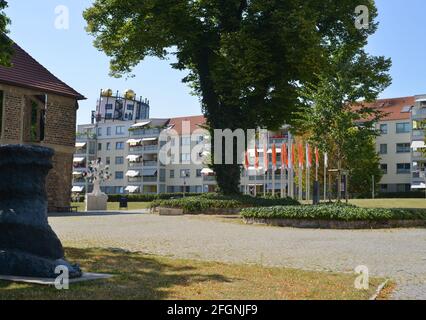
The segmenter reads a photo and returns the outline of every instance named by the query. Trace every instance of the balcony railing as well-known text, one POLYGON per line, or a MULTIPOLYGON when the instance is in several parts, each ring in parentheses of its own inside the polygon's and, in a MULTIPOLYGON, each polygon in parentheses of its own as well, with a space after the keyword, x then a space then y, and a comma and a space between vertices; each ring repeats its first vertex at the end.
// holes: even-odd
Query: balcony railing
POLYGON ((158 165, 158 161, 144 161, 143 164, 143 166, 148 167, 157 167, 158 165))
POLYGON ((157 177, 144 177, 143 180, 143 182, 157 182, 158 178, 157 180, 157 177))
POLYGON ((156 128, 152 128, 154 129, 142 129, 130 130, 130 136, 135 137, 150 137, 155 136, 153 137, 160 135, 162 129, 156 128))
POLYGON ((216 181, 216 177, 214 176, 204 176, 203 179, 204 182, 214 182, 216 181))

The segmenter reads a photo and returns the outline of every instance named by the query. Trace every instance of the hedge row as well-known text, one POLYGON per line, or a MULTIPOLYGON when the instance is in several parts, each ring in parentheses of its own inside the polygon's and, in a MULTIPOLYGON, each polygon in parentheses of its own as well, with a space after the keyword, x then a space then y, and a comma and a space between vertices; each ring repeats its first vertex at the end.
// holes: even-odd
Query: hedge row
POLYGON ((313 206, 309 205, 299 206, 281 206, 261 208, 247 208, 242 210, 241 215, 245 218, 270 219, 297 219, 320 220, 341 220, 346 221, 369 220, 367 221, 378 220, 426 220, 426 210, 417 209, 392 209, 370 208, 362 208, 351 205, 336 204, 334 205, 321 205, 313 206))
MULTIPOLYGON (((128 198, 128 202, 151 202, 157 200, 168 199, 177 198, 181 198, 183 197, 183 193, 165 193, 163 194, 141 194, 119 195, 108 195, 108 201, 111 202, 119 202, 122 197, 128 198)), ((187 196, 195 196, 200 194, 190 193, 192 194, 190 194, 186 193, 187 196)))
POLYGON ((151 208, 163 207, 170 208, 179 208, 184 210, 184 213, 195 213, 211 209, 230 209, 251 207, 270 206, 279 205, 283 206, 290 205, 299 205, 299 202, 293 199, 287 198, 282 199, 278 198, 255 198, 248 196, 240 195, 242 196, 225 196, 217 194, 213 194, 205 194, 198 196, 192 196, 179 199, 161 200, 156 200, 151 203, 151 208))

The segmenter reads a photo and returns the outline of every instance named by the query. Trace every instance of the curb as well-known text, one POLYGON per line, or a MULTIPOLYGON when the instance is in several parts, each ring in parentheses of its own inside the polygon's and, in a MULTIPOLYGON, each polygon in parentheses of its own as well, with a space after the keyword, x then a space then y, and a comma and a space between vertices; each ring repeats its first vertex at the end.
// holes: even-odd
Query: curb
POLYGON ((384 289, 388 283, 389 281, 389 279, 388 279, 383 282, 383 283, 379 285, 374 295, 369 298, 369 300, 375 301, 384 289))

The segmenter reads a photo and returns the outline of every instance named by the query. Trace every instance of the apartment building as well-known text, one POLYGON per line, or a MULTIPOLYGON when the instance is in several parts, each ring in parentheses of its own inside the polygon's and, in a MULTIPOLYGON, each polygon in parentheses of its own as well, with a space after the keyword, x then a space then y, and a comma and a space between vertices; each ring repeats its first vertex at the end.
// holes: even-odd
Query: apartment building
POLYGON ((415 103, 415 97, 404 97, 400 98, 378 100, 373 104, 369 105, 385 113, 384 119, 377 123, 376 128, 380 131, 380 135, 376 140, 376 147, 381 159, 381 168, 383 172, 383 177, 380 183, 380 192, 409 192, 411 188, 412 165, 411 156, 412 133, 411 114, 412 109, 415 103))
MULTIPOLYGON (((96 115, 92 124, 78 126, 75 162, 74 192, 90 191, 91 186, 83 181, 81 174, 91 159, 101 158, 103 163, 109 165, 112 176, 110 180, 102 184, 102 189, 108 194, 121 194, 136 193, 149 194, 183 192, 199 193, 216 191, 215 173, 208 167, 210 143, 208 133, 204 128, 205 118, 200 116, 160 119, 141 119, 137 115, 134 120, 112 119, 106 115, 111 108, 106 106, 111 100, 107 93, 100 101, 96 115), (170 163, 160 161, 162 149, 168 142, 173 154, 167 155, 174 160, 170 163)), ((380 192, 406 192, 425 188, 424 169, 426 165, 426 159, 421 151, 425 146, 423 124, 426 117, 426 96, 413 96, 379 100, 369 105, 385 113, 385 117, 375 125, 381 134, 376 141, 377 150, 381 158, 380 166, 384 174, 380 184, 380 192)), ((251 166, 248 173, 244 172, 241 179, 241 192, 262 193, 265 188, 268 193, 275 189, 278 193, 281 188, 281 176, 279 169, 273 178, 270 169, 265 176, 261 170, 255 170, 251 166)), ((275 132, 268 132, 268 146, 269 170, 272 165, 272 144, 275 143, 280 154, 280 146, 293 140, 289 127, 285 126, 275 132)), ((254 164, 254 150, 249 150, 250 163, 254 164)), ((259 150, 261 166, 263 162, 263 150, 259 150)), ((122 99, 124 105, 130 104, 122 99)), ((287 182, 285 190, 289 190, 287 182)), ((290 178, 286 175, 285 182, 290 178)), ((280 158, 277 165, 280 167, 280 158)), ((144 116, 149 115, 147 111, 144 116)))

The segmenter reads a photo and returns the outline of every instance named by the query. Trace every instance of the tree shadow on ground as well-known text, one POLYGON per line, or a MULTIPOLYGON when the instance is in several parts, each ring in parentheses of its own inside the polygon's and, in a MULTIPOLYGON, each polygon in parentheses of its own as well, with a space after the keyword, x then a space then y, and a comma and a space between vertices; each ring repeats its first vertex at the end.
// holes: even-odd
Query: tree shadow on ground
POLYGON ((57 290, 53 287, 38 286, 0 281, 0 300, 5 299, 81 299, 85 300, 138 299, 156 299, 180 298, 180 291, 189 291, 206 282, 211 284, 232 282, 234 280, 197 266, 190 265, 191 261, 168 259, 128 252, 116 249, 73 249, 66 249, 67 257, 70 261, 79 263, 85 272, 107 273, 115 275, 110 279, 71 284, 69 290, 57 290))

